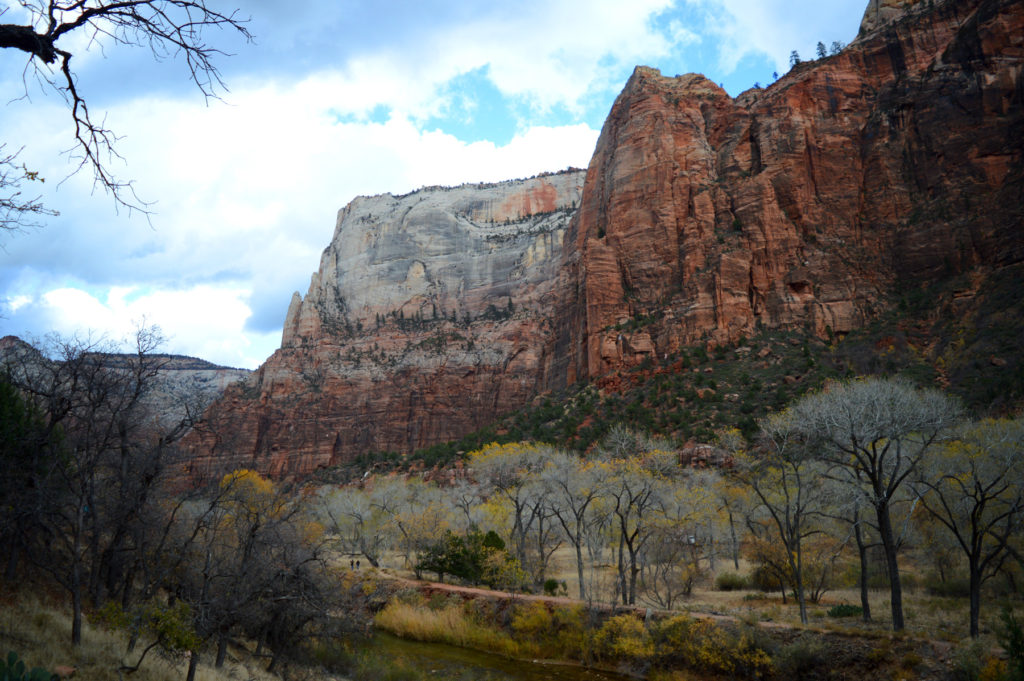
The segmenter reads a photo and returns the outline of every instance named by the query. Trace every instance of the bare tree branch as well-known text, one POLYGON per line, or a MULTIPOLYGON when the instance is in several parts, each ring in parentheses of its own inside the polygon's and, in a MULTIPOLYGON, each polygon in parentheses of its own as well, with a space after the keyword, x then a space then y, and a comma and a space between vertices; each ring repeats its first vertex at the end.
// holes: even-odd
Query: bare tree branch
POLYGON ((38 173, 29 170, 23 165, 17 165, 16 160, 20 151, 9 154, 5 152, 5 145, 0 142, 0 229, 13 232, 38 226, 37 218, 44 216, 56 216, 57 212, 46 208, 37 197, 29 198, 22 196, 22 182, 44 182, 43 178, 39 177, 38 173))
MULTIPOLYGON (((27 25, 0 24, 0 48, 13 48, 29 54, 30 64, 35 66, 38 77, 62 96, 68 105, 74 125, 74 145, 68 152, 78 162, 73 174, 86 167, 92 169, 95 184, 113 197, 116 206, 149 213, 149 205, 136 195, 131 182, 118 179, 108 168, 112 160, 121 158, 114 149, 118 137, 92 116, 84 95, 79 91, 71 64, 74 53, 57 45, 63 37, 76 32, 90 34, 90 44, 109 44, 147 47, 157 61, 167 58, 183 58, 193 82, 206 99, 219 98, 218 92, 227 89, 213 60, 228 54, 206 42, 207 29, 226 29, 236 32, 248 41, 253 38, 237 10, 227 14, 209 8, 205 0, 25 0, 20 3, 31 17, 27 25)), ((28 213, 48 214, 38 203, 28 202, 28 213)), ((4 227, 11 224, 0 203, 0 218, 4 227)))

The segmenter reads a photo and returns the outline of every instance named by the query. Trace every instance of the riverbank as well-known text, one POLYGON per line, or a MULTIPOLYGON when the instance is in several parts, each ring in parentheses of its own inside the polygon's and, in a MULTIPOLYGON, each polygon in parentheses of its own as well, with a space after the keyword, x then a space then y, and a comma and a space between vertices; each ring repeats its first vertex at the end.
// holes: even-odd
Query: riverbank
MULTIPOLYGON (((396 578, 397 592, 375 619, 375 626, 402 638, 465 647, 520 659, 545 658, 582 664, 640 678, 834 679, 839 681, 869 679, 941 680, 954 678, 969 660, 987 654, 967 645, 956 647, 945 642, 919 639, 903 634, 812 628, 772 622, 762 623, 720 615, 703 615, 604 605, 588 606, 572 599, 534 595, 515 595, 474 588, 396 578)), ((979 669, 989 662, 981 658, 979 669)))

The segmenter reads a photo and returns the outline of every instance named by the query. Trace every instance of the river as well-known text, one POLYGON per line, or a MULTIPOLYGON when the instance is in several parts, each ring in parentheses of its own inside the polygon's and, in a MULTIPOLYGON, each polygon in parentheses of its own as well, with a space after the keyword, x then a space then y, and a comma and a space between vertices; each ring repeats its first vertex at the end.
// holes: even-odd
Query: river
POLYGON ((404 640, 378 631, 372 638, 359 646, 365 652, 370 652, 393 663, 398 661, 403 668, 418 671, 428 678, 443 680, 479 681, 625 681, 631 677, 572 665, 542 663, 514 660, 474 650, 442 644, 404 640))

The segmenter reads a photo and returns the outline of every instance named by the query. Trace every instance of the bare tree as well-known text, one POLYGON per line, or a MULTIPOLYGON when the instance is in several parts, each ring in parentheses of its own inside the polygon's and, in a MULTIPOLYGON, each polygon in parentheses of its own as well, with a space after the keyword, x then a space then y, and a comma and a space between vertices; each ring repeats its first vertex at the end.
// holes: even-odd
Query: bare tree
POLYGON ((471 475, 484 486, 486 494, 495 498, 505 505, 508 511, 510 523, 508 531, 513 554, 522 566, 528 565, 529 537, 542 510, 540 504, 542 495, 536 493, 536 475, 543 469, 545 461, 552 455, 550 448, 524 443, 515 443, 506 445, 492 445, 471 454, 470 463, 471 475))
POLYGON ((586 540, 586 528, 591 517, 595 502, 604 494, 607 469, 592 462, 583 462, 578 457, 559 451, 548 461, 542 474, 542 479, 550 506, 561 527, 564 534, 574 548, 579 584, 579 599, 587 600, 585 584, 583 550, 586 540))
POLYGON ((644 551, 641 589, 646 599, 657 607, 671 609, 680 597, 689 596, 695 584, 705 571, 701 563, 709 558, 713 549, 712 517, 715 512, 715 473, 690 469, 686 471, 666 489, 661 513, 656 517, 651 539, 644 551))
POLYGON ((940 451, 921 471, 919 484, 924 492, 922 502, 927 509, 953 536, 968 562, 970 598, 970 634, 973 639, 979 636, 981 585, 996 574, 1009 554, 1007 548, 1014 533, 1018 531, 1024 509, 1024 420, 1018 418, 1014 420, 984 421, 965 428, 958 438, 940 451))
MULTIPOLYGON (((117 135, 91 113, 84 94, 79 91, 72 61, 71 43, 102 48, 112 45, 147 47, 156 59, 177 58, 184 59, 192 81, 206 98, 217 97, 224 86, 214 60, 225 53, 205 41, 209 29, 228 29, 249 40, 251 36, 238 12, 223 13, 209 7, 206 0, 23 0, 18 3, 26 16, 24 25, 0 24, 0 47, 21 50, 30 56, 25 70, 59 94, 67 104, 74 128, 72 156, 77 162, 76 170, 87 167, 92 170, 95 184, 111 194, 116 204, 131 209, 146 209, 133 192, 131 183, 114 177, 108 166, 111 160, 119 157, 115 149, 117 135)), ((21 204, 30 213, 40 213, 38 204, 21 204)))
POLYGON ((756 506, 765 513, 774 529, 774 535, 784 548, 788 566, 788 579, 795 591, 802 624, 808 623, 805 589, 805 540, 823 531, 816 521, 823 511, 828 492, 823 483, 821 464, 812 457, 811 453, 795 431, 788 411, 769 416, 761 422, 762 444, 753 452, 738 450, 732 453, 737 464, 732 474, 752 491, 758 502, 756 506))
POLYGON ((608 495, 617 532, 617 565, 619 581, 619 593, 624 605, 636 604, 637 581, 641 568, 641 556, 649 540, 656 534, 658 527, 657 518, 663 514, 663 506, 668 489, 667 480, 664 474, 666 453, 662 452, 647 453, 643 458, 616 459, 611 462, 612 474, 609 480, 608 495))
POLYGON ((833 384, 796 402, 788 411, 787 428, 815 451, 818 458, 833 468, 844 468, 850 473, 842 478, 847 484, 857 485, 873 508, 890 582, 893 630, 904 629, 901 585, 897 555, 899 544, 898 532, 894 529, 891 512, 897 494, 920 467, 934 446, 961 419, 961 409, 956 401, 937 390, 918 390, 905 380, 869 378, 833 384))
POLYGON ((187 418, 175 424, 161 424, 147 400, 165 358, 154 353, 163 340, 158 329, 139 328, 133 340, 134 353, 114 356, 117 347, 108 342, 52 337, 48 350, 52 359, 28 346, 16 348, 5 360, 9 379, 43 422, 40 439, 47 464, 36 469, 29 506, 38 542, 29 553, 30 558, 67 590, 72 600, 72 643, 81 642, 83 600, 87 596, 97 605, 114 593, 126 596, 141 549, 139 536, 158 487, 168 447, 188 429, 187 418))

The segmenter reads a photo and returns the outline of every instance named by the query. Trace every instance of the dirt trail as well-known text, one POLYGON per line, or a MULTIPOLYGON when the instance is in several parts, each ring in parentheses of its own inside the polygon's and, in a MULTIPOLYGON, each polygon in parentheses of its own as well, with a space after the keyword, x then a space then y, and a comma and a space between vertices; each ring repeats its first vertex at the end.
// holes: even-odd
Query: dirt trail
MULTIPOLYGON (((678 614, 687 614, 694 617, 725 623, 735 623, 740 620, 733 616, 716 613, 690 612, 683 610, 665 610, 633 605, 611 604, 604 602, 590 602, 568 597, 518 593, 512 594, 505 591, 497 591, 484 588, 462 586, 446 583, 412 579, 384 573, 377 573, 396 583, 418 590, 428 596, 438 593, 456 594, 468 598, 481 598, 493 600, 510 600, 540 602, 553 606, 569 606, 582 605, 599 611, 619 614, 632 613, 645 618, 653 616, 666 617, 678 614)), ((793 630, 793 626, 786 623, 765 621, 758 624, 764 628, 781 630, 793 630)))

